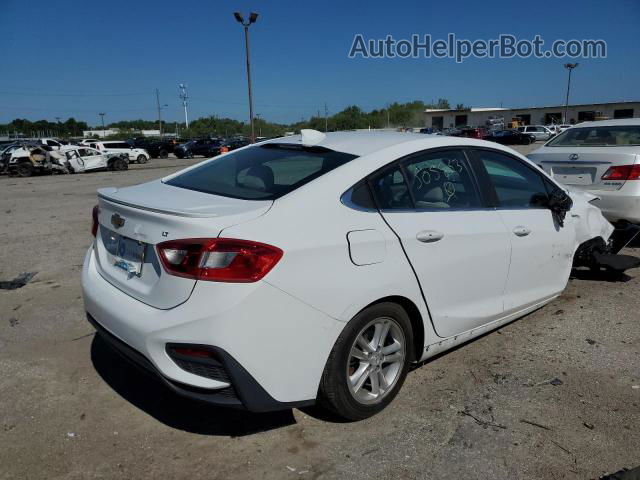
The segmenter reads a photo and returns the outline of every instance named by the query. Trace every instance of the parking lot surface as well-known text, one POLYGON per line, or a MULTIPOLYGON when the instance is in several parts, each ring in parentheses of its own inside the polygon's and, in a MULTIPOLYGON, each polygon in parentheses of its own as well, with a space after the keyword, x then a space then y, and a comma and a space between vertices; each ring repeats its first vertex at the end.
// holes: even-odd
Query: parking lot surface
POLYGON ((85 319, 80 288, 81 263, 91 241, 90 218, 98 187, 131 185, 161 177, 200 160, 167 159, 132 167, 129 171, 19 178, 0 177, 0 280, 9 280, 24 272, 38 272, 24 288, 0 291, 0 479, 162 478, 223 479, 246 478, 345 478, 586 479, 640 464, 640 271, 633 271, 618 281, 585 272, 576 273, 562 296, 538 311, 413 369, 396 400, 383 413, 359 423, 340 423, 312 408, 259 415, 215 408, 181 399, 130 367, 99 340, 85 319))

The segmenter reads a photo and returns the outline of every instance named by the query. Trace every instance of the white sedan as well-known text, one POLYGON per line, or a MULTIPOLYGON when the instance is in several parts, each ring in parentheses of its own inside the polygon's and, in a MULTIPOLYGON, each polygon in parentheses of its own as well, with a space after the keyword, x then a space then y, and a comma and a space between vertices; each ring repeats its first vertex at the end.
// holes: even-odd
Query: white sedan
POLYGON ((590 192, 598 197, 593 203, 601 208, 606 218, 613 222, 621 220, 640 224, 640 119, 635 118, 581 123, 567 130, 530 154, 529 158, 544 170, 557 181, 573 189, 590 192))
POLYGON ((567 194, 557 183, 517 152, 494 143, 462 138, 387 132, 348 132, 324 134, 306 129, 301 135, 275 139, 218 156, 164 178, 134 187, 100 189, 99 204, 94 208, 93 243, 86 255, 81 279, 87 316, 102 338, 128 358, 158 376, 169 388, 183 395, 210 403, 266 411, 319 403, 347 419, 363 419, 378 412, 391 402, 402 386, 410 366, 531 312, 557 297, 566 286, 576 251, 595 238, 606 243, 613 229, 585 194, 567 194))

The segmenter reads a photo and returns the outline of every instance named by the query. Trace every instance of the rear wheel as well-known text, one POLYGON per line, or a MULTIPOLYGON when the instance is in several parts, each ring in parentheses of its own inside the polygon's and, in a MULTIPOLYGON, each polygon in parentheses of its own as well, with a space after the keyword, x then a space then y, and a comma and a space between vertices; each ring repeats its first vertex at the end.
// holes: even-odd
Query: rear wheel
POLYGON ((28 177, 32 176, 34 171, 34 167, 32 163, 28 161, 22 161, 24 162, 20 162, 17 166, 16 172, 17 176, 22 177, 28 177))
POLYGON ((164 159, 168 158, 168 154, 167 150, 163 149, 161 149, 158 154, 159 158, 164 159))
POLYGON ((406 377, 410 363, 413 358, 413 335, 409 317, 403 308, 393 303, 380 303, 363 310, 349 322, 334 345, 324 370, 320 384, 319 401, 321 405, 342 417, 351 420, 359 420, 372 416, 384 409, 398 393, 406 377))
POLYGON ((128 168, 128 162, 121 158, 115 158, 117 159, 113 160, 110 166, 112 170, 116 171, 120 171, 127 170, 128 168))
POLYGON ((523 144, 525 145, 529 145, 533 142, 532 141, 530 138, 526 137, 523 140, 523 144))
POLYGON ((142 155, 138 155, 137 159, 137 163, 142 164, 148 163, 147 162, 148 160, 146 156, 141 154, 142 155))

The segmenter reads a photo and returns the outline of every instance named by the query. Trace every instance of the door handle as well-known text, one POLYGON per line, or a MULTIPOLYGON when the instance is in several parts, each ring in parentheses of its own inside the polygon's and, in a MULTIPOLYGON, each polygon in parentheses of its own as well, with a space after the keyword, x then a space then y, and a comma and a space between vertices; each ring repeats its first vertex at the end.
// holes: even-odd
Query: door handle
POLYGON ((435 242, 441 240, 444 236, 444 234, 440 232, 431 230, 425 230, 417 233, 416 236, 417 240, 424 243, 428 243, 435 242))
POLYGON ((517 226, 513 229, 513 233, 517 236, 522 237, 529 235, 531 231, 528 227, 524 226, 517 226))

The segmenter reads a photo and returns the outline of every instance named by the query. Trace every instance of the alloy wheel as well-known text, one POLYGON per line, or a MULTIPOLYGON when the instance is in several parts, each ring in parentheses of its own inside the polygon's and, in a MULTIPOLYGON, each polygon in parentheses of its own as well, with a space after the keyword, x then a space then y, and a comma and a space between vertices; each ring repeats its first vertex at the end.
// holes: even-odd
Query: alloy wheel
POLYGON ((375 404, 381 402, 386 395, 392 391, 402 371, 406 357, 406 343, 402 328, 392 317, 380 317, 371 321, 360 331, 351 347, 347 367, 347 382, 348 388, 355 400, 362 404, 375 404))

